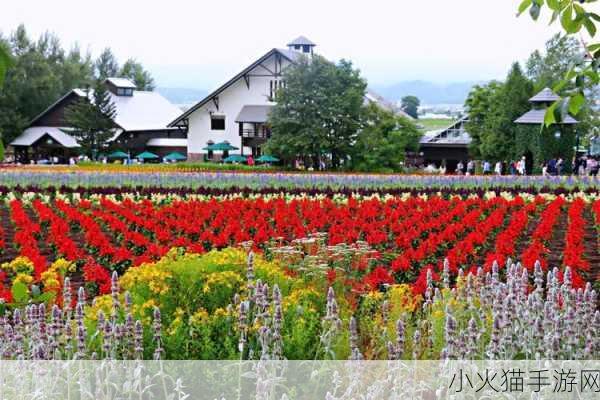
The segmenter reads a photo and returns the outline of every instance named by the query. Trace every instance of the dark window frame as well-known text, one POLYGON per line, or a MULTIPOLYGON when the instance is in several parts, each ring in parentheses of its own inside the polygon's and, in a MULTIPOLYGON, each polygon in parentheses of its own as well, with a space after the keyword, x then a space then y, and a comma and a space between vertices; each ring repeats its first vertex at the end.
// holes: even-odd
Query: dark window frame
POLYGON ((223 131, 227 129, 226 128, 225 116, 213 116, 215 115, 211 116, 211 130, 223 131))

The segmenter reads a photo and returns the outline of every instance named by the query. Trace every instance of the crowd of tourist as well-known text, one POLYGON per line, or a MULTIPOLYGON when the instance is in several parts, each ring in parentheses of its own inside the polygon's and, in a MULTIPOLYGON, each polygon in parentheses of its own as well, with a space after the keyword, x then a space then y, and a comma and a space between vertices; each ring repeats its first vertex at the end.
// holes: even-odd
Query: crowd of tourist
MULTIPOLYGON (((457 175, 473 175, 481 173, 484 175, 525 175, 532 174, 531 169, 534 165, 527 165, 527 161, 524 156, 516 161, 512 160, 509 162, 498 161, 493 163, 487 160, 480 161, 468 160, 467 162, 459 161, 454 172, 457 175)), ((600 163, 599 158, 585 155, 574 159, 571 165, 571 170, 573 175, 586 176, 598 176, 600 169, 600 163)), ((559 157, 557 158, 552 158, 542 163, 541 168, 541 172, 543 176, 556 176, 566 174, 565 161, 559 157)), ((442 173, 446 173, 446 169, 442 167, 442 173)))

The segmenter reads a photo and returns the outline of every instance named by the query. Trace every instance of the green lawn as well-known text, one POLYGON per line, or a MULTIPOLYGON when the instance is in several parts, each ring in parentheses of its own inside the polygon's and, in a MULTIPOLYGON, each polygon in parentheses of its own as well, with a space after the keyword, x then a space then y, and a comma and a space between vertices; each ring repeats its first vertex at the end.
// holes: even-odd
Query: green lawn
POLYGON ((420 119, 415 122, 419 125, 423 127, 423 131, 425 132, 433 130, 443 129, 448 127, 455 121, 452 119, 420 119))

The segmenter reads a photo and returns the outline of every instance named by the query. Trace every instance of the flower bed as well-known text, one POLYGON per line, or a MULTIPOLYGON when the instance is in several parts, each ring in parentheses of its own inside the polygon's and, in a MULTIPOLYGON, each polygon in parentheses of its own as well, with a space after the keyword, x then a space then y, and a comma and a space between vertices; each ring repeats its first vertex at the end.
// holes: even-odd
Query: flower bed
POLYGON ((451 274, 456 277, 460 269, 474 271, 479 264, 489 271, 495 261, 503 266, 509 258, 520 260, 531 272, 537 260, 546 270, 550 254, 572 268, 574 286, 581 287, 585 279, 593 279, 598 266, 589 264, 583 245, 582 229, 589 223, 583 216, 584 209, 592 207, 583 199, 546 196, 486 197, 457 197, 419 196, 356 198, 283 197, 181 198, 176 196, 137 200, 127 197, 118 201, 114 196, 60 196, 52 198, 28 194, 19 199, 7 200, 15 233, 12 237, 3 236, 3 250, 14 248, 33 263, 33 284, 37 283, 52 261, 63 258, 73 263, 93 293, 106 293, 110 290, 109 279, 112 270, 122 274, 130 267, 158 260, 174 247, 182 248, 191 253, 201 253, 249 242, 255 250, 265 251, 276 244, 288 245, 301 238, 322 234, 330 245, 364 242, 378 253, 377 269, 363 269, 353 283, 359 291, 363 285, 374 288, 391 283, 415 283, 415 293, 421 293, 428 269, 441 275, 445 258, 451 274), (562 248, 550 248, 550 241, 559 228, 557 220, 566 213, 569 223, 562 248), (524 234, 532 220, 537 226, 531 235, 524 234), (525 250, 517 255, 517 246, 525 250))

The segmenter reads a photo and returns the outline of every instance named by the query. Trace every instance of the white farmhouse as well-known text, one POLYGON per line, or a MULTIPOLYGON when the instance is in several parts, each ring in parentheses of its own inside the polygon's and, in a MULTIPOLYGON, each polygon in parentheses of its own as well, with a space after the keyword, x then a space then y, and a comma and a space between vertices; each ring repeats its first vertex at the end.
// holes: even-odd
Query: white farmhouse
MULTIPOLYGON (((237 148, 242 155, 260 156, 261 147, 271 135, 267 121, 269 112, 275 103, 273 102, 275 93, 283 84, 282 75, 285 70, 304 56, 311 57, 316 45, 306 37, 301 36, 287 44, 287 49, 272 49, 174 120, 168 126, 185 128, 188 132, 188 160, 196 160, 211 159, 217 156, 207 149, 208 146, 225 142, 237 148)), ((393 110, 393 106, 371 91, 365 97, 365 101, 377 103, 383 107, 393 110)))

